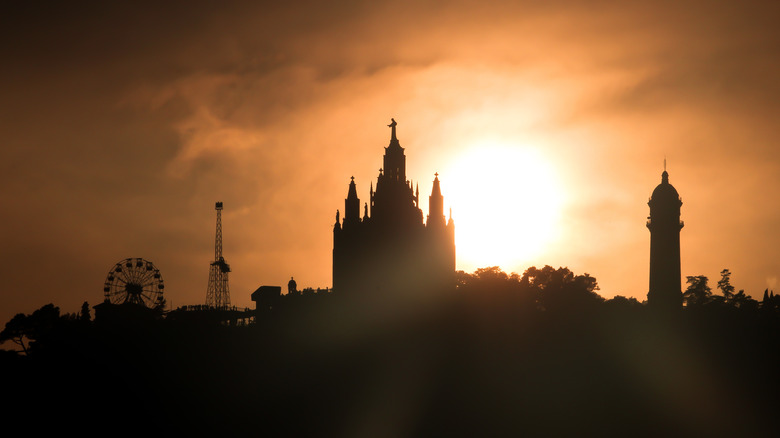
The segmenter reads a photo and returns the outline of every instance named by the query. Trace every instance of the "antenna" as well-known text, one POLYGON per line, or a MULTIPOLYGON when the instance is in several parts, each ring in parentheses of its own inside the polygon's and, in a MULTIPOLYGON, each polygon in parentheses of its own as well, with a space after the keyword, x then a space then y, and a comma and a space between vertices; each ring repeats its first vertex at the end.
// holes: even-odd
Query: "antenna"
POLYGON ((664 160, 664 171, 668 170, 667 169, 667 160, 665 155, 664 160))
POLYGON ((206 305, 212 307, 220 309, 225 309, 230 307, 230 301, 228 283, 228 274, 230 271, 230 267, 225 261, 222 255, 222 228, 221 213, 223 206, 223 202, 216 202, 215 209, 217 212, 216 227, 215 250, 215 259, 210 265, 210 271, 209 280, 206 298, 206 305))

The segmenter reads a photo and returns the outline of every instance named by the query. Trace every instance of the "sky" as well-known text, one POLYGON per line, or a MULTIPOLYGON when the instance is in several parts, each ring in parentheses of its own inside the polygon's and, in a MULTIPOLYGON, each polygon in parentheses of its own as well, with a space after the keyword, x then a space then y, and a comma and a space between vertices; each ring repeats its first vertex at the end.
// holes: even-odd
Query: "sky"
POLYGON ((103 282, 114 263, 132 256, 150 260, 161 270, 169 307, 204 303, 215 238, 215 201, 223 202, 224 257, 231 266, 230 291, 233 305, 253 307, 249 294, 261 285, 284 285, 293 275, 300 287, 331 287, 332 226, 354 175, 362 204, 378 174, 393 117, 407 157, 407 175, 419 186, 425 212, 435 172, 456 225, 457 268, 469 272, 492 265, 521 274, 528 266, 562 266, 597 277, 604 298, 620 295, 646 299, 649 270, 648 200, 665 167, 682 199, 682 275, 708 275, 713 288, 723 268, 732 270, 732 285, 759 299, 765 288, 777 288, 780 211, 780 80, 780 3, 745 1, 510 1, 194 2, 7 2, 0 17, 0 174, 2 197, 0 320, 53 303, 64 312, 77 312, 85 300, 94 306, 103 300, 103 282))

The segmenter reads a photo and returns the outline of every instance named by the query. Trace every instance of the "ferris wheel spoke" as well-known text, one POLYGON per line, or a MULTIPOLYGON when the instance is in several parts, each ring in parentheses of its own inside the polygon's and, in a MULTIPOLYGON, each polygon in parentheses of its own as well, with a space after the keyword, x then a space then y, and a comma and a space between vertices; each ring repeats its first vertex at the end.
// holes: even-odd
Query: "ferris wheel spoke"
POLYGON ((127 283, 128 281, 127 273, 123 271, 119 271, 121 272, 117 272, 115 275, 116 280, 120 281, 123 283, 127 283))
POLYGON ((147 274, 149 273, 143 272, 145 273, 140 273, 139 277, 138 275, 138 280, 139 284, 145 285, 149 284, 150 280, 151 280, 149 275, 147 274))
POLYGON ((163 283, 159 270, 150 262, 141 258, 129 258, 116 263, 109 271, 104 284, 104 297, 110 303, 118 305, 132 303, 151 308, 157 305, 163 294, 161 287, 163 283))
POLYGON ((134 283, 137 282, 137 272, 135 272, 134 268, 128 268, 127 277, 129 281, 130 282, 134 283))

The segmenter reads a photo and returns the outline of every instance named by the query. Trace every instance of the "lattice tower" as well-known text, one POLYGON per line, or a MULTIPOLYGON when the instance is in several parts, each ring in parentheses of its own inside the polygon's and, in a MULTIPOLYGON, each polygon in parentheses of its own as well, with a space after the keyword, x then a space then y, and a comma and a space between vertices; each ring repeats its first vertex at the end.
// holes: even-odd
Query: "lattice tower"
POLYGON ((210 265, 210 271, 209 280, 206 298, 206 305, 217 308, 226 308, 230 307, 230 302, 228 282, 228 275, 230 271, 230 267, 226 262, 222 254, 222 228, 221 213, 223 206, 223 202, 216 202, 215 208, 217 212, 216 227, 215 250, 215 259, 210 265))

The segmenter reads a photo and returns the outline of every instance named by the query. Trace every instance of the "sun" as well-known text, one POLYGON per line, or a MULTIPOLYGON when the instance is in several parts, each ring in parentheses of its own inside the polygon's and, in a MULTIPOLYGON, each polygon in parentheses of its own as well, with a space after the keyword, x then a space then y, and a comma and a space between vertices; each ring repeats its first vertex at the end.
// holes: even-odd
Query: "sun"
POLYGON ((554 169, 536 149, 527 146, 492 142, 483 142, 472 146, 458 156, 441 176, 443 187, 448 187, 444 198, 449 199, 455 224, 455 237, 457 252, 458 268, 469 272, 481 267, 498 266, 508 272, 519 272, 530 262, 539 257, 556 238, 563 204, 563 198, 554 169))

